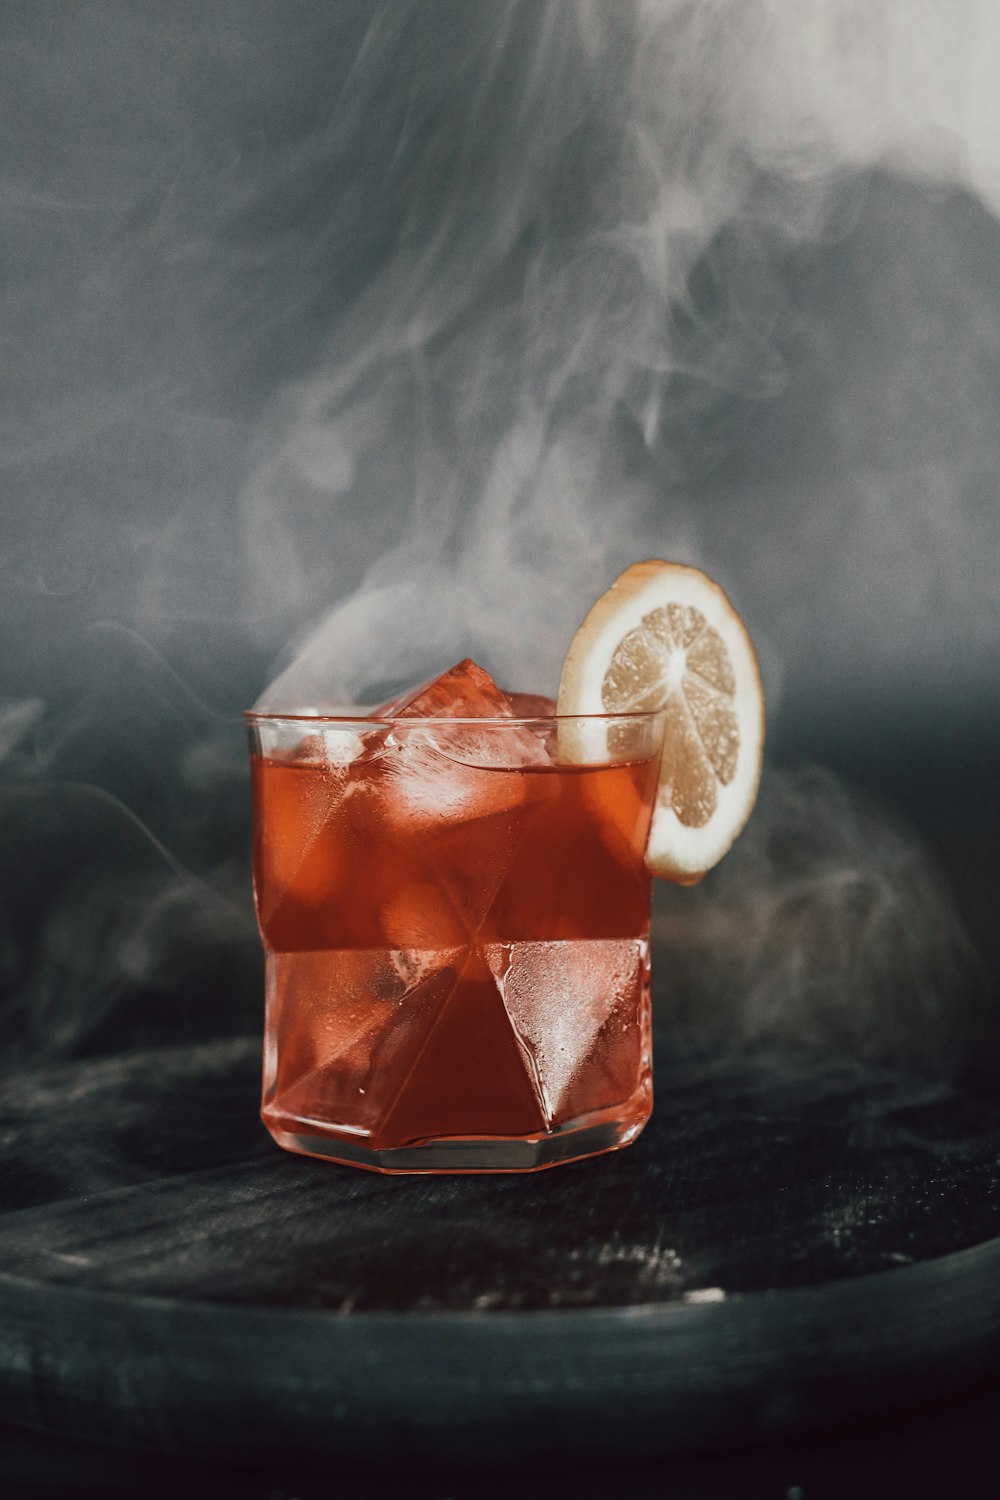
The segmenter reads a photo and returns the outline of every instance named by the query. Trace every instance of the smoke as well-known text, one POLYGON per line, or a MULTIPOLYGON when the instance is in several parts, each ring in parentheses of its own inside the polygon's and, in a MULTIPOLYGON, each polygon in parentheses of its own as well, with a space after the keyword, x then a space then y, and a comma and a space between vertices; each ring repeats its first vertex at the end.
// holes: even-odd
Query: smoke
MULTIPOLYGON (((0 447, 11 517, 0 558, 0 766, 4 774, 5 886, 30 892, 7 906, 8 1018, 65 1057, 158 995, 157 1026, 224 968, 222 1017, 247 1026, 257 1015, 240 708, 258 695, 273 708, 345 702, 472 654, 509 686, 549 692, 581 613, 622 566, 646 554, 700 563, 727 586, 758 640, 777 735, 810 714, 833 724, 852 676, 877 704, 882 689, 946 699, 955 681, 984 675, 995 651, 995 383, 1000 363, 1000 110, 995 103, 1000 20, 987 0, 823 0, 797 7, 766 0, 510 0, 478 6, 451 0, 150 7, 124 3, 17 7, 3 64, 10 130, 0 196, 9 243, 8 340, 0 447), (90 978, 99 997, 84 1014, 78 991, 90 978)), ((843 948, 880 977, 908 916, 926 938, 931 973, 958 930, 918 850, 846 804, 857 887, 874 906, 897 889, 896 915, 843 948)), ((785 921, 781 864, 734 856, 728 881, 771 882, 754 919, 829 951, 828 901, 847 857, 836 845, 815 852, 833 882, 808 884, 819 923, 785 921)), ((795 794, 781 816, 832 827, 827 783, 795 794)), ((754 975, 778 964, 781 996, 795 991, 794 972, 761 937, 754 975)), ((875 977, 852 987, 872 1013, 875 977)), ((858 1041, 849 1023, 822 1031, 858 1041)))
POLYGON ((654 932, 665 970, 659 986, 657 1020, 666 1046, 682 1037, 724 1050, 782 1044, 945 1074, 962 1063, 982 1021, 983 973, 945 882, 913 832, 879 806, 817 767, 793 771, 772 769, 765 777, 751 824, 728 858, 694 891, 660 890, 654 932))
MULTIPOLYGON (((339 601, 263 697, 272 706, 348 701, 379 676, 411 677, 468 650, 507 679, 550 690, 584 602, 643 550, 709 564, 741 600, 766 587, 757 570, 737 566, 738 549, 713 537, 691 477, 713 454, 712 418, 727 397, 759 406, 788 383, 789 295, 779 282, 795 252, 836 243, 856 221, 873 170, 891 168, 976 192, 992 209, 1000 205, 1000 116, 984 54, 1000 58, 1000 24, 981 6, 826 4, 804 7, 664 1, 631 5, 500 5, 488 19, 452 8, 376 10, 336 117, 348 157, 359 155, 371 121, 406 103, 378 191, 395 210, 395 249, 335 326, 319 367, 292 392, 242 497, 253 594, 293 621, 326 596, 339 601), (355 537, 375 526, 368 564, 359 580, 355 537)), ((835 540, 867 541, 891 505, 893 476, 866 495, 868 477, 857 463, 854 525, 819 496, 814 513, 832 512, 835 540)), ((800 622, 772 602, 758 613, 772 700, 800 622)), ((890 530, 890 575, 920 555, 898 541, 921 497, 910 474, 890 530)), ((784 558, 783 594, 797 600, 819 582, 807 538, 804 559, 784 558)), ((902 293, 894 310, 926 337, 928 316, 902 293)), ((924 379, 904 382, 909 412, 924 379)), ((788 505, 764 505, 785 526, 788 505)))
POLYGON ((224 1035, 253 1021, 261 975, 247 872, 245 772, 231 742, 231 721, 196 698, 162 659, 129 631, 105 626, 85 634, 72 661, 87 692, 54 708, 34 699, 10 704, 0 718, 0 827, 3 831, 0 875, 0 1072, 17 1072, 28 1063, 54 1064, 73 1057, 224 1035))

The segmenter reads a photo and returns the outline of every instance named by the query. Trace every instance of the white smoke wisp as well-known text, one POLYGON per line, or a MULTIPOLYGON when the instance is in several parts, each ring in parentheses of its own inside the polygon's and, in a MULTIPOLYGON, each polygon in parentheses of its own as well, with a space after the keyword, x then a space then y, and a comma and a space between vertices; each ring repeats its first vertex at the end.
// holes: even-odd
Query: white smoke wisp
POLYGON ((983 973, 943 879, 918 840, 872 801, 850 790, 825 770, 769 771, 752 822, 727 859, 694 892, 660 888, 653 933, 658 983, 656 1020, 665 1037, 682 1037, 724 1048, 779 1046, 817 1050, 945 1074, 962 1065, 982 1019, 983 973))
MULTIPOLYGON (((335 325, 319 367, 280 397, 243 495, 249 617, 299 632, 298 651, 260 700, 275 708, 353 700, 378 678, 405 679, 470 652, 510 683, 549 691, 582 606, 634 557, 651 552, 709 565, 740 600, 739 576, 730 559, 706 556, 697 510, 685 488, 678 433, 722 392, 777 393, 787 377, 773 346, 768 261, 790 247, 822 243, 848 223, 872 170, 890 169, 970 191, 1000 212, 1000 111, 993 82, 1000 67, 1000 16, 988 4, 835 0, 795 8, 772 0, 643 0, 582 4, 376 7, 320 145, 333 162, 364 153, 371 175, 360 207, 345 193, 329 211, 383 221, 392 247, 335 325), (707 251, 722 238, 737 242, 746 285, 692 290, 707 251)), ((772 699, 781 664, 763 640, 772 699)))

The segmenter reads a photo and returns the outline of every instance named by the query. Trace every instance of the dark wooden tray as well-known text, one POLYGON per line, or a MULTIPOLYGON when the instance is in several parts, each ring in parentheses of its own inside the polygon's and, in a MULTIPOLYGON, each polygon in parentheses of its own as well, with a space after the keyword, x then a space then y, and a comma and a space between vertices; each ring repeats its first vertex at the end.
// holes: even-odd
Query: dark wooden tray
POLYGON ((9 1210, 0 1221, 0 1394, 8 1420, 55 1432, 191 1451, 322 1452, 391 1458, 419 1455, 632 1454, 786 1434, 939 1394, 1000 1363, 1000 1105, 991 1092, 803 1053, 728 1057, 659 1047, 654 1120, 630 1151, 526 1177, 386 1178, 280 1153, 258 1127, 259 1039, 240 1038, 74 1063, 5 1084, 0 1176, 9 1210))

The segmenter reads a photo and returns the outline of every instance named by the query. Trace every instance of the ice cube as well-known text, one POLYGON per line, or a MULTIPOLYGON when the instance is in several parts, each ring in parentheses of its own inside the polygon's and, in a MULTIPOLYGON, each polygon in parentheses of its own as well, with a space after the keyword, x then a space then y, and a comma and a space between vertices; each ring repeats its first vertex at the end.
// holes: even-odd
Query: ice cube
POLYGON ((512 723, 510 727, 495 725, 478 731, 473 725, 440 726, 428 732, 429 740, 440 753, 452 761, 461 765, 486 769, 513 770, 544 766, 552 762, 543 735, 534 733, 528 726, 512 723))
MULTIPOLYGON (((383 815, 390 826, 401 828, 488 817, 515 808, 525 801, 526 789, 518 770, 492 769, 492 761, 465 761, 464 753, 475 754, 476 745, 449 743, 442 747, 440 731, 417 729, 391 737, 394 743, 381 762, 382 776, 379 786, 383 815)), ((486 755, 490 747, 478 746, 480 755, 486 755)))
POLYGON ((557 709, 556 700, 542 695, 517 692, 504 692, 502 695, 514 717, 520 719, 547 719, 555 716, 557 709))
POLYGON ((377 782, 380 819, 393 834, 405 836, 408 857, 418 853, 426 871, 415 892, 395 891, 382 912, 382 922, 401 948, 445 945, 479 933, 522 837, 531 804, 525 770, 547 764, 546 748, 528 729, 515 723, 507 701, 486 673, 468 659, 428 684, 381 706, 392 711, 400 723, 388 731, 377 782), (490 725, 447 720, 490 717, 490 725))
POLYGON ((504 696, 487 672, 467 657, 442 674, 390 700, 375 711, 375 717, 427 718, 509 718, 513 716, 504 696))
POLYGON ((343 727, 325 726, 302 736, 291 758, 298 762, 324 765, 339 770, 345 769, 353 763, 369 756, 380 748, 385 736, 385 730, 377 730, 365 735, 343 727))
POLYGON ((514 717, 528 722, 518 726, 520 733, 530 733, 541 749, 543 757, 537 764, 558 762, 558 740, 557 705, 556 700, 540 695, 527 693, 505 692, 503 695, 514 717))
MULTIPOLYGON (((375 716, 404 719, 467 719, 514 720, 515 714, 506 695, 497 686, 487 672, 467 657, 438 677, 384 703, 375 712, 375 716)), ((477 767, 513 768, 546 764, 551 759, 543 738, 526 727, 511 722, 509 731, 494 727, 479 729, 467 724, 456 724, 454 728, 437 724, 433 731, 428 730, 428 741, 444 755, 462 764, 477 767)), ((533 698, 533 702, 552 702, 533 698)))
POLYGON ((552 1118, 564 1112, 574 1082, 604 1028, 618 1011, 626 1017, 635 1013, 643 980, 645 943, 634 938, 584 941, 529 942, 487 945, 485 952, 513 1022, 532 1055, 546 1107, 552 1118))
POLYGON ((441 946, 473 939, 480 933, 537 809, 538 799, 529 797, 528 777, 523 772, 472 767, 443 758, 434 747, 408 736, 394 755, 381 763, 376 789, 379 820, 396 844, 397 854, 389 866, 388 890, 382 901, 380 924, 391 947, 441 946))
POLYGON ((362 757, 367 747, 360 733, 340 728, 324 728, 321 736, 324 758, 330 766, 345 767, 362 757))

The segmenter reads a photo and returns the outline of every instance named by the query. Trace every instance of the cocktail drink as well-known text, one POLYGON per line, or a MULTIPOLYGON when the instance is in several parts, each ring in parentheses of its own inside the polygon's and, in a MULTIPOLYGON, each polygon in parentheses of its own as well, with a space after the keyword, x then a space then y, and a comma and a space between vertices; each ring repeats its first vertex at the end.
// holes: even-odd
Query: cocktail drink
POLYGON ((651 1111, 649 948, 650 874, 691 885, 724 856, 752 812, 761 770, 765 705, 756 654, 742 622, 719 585, 694 568, 653 559, 630 566, 592 607, 572 640, 563 668, 558 702, 502 691, 471 660, 365 714, 330 716, 251 713, 255 894, 267 972, 263 1119, 278 1143, 291 1149, 383 1171, 528 1171, 627 1145, 639 1134, 651 1111))
POLYGON ((651 888, 643 857, 657 789, 664 716, 659 710, 562 718, 546 700, 502 694, 482 670, 469 662, 369 715, 344 717, 249 715, 255 830, 255 894, 267 972, 263 1118, 274 1139, 290 1149, 387 1171, 501 1171, 534 1169, 621 1146, 637 1137, 651 1110, 648 926, 651 888))

